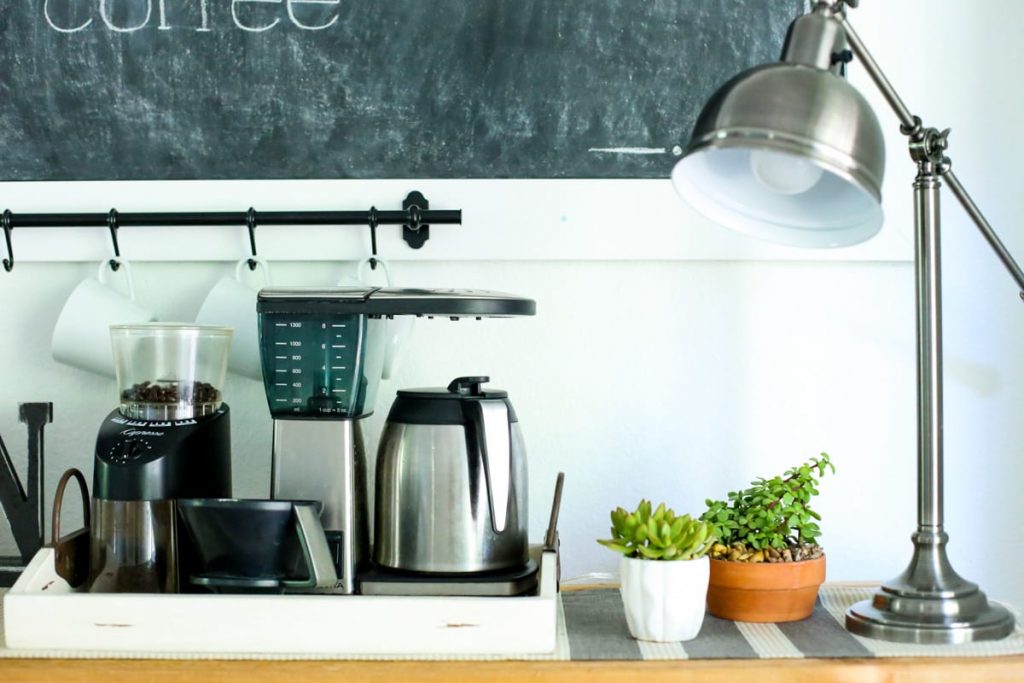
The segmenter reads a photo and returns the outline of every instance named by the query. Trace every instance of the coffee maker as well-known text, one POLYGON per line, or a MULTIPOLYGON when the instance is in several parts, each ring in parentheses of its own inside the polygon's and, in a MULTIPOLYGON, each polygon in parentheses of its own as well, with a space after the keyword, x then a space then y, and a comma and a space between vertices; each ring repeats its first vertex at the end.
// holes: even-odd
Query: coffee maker
POLYGON ((232 333, 232 328, 154 323, 111 326, 111 336, 121 404, 104 419, 97 438, 94 465, 89 586, 91 592, 178 592, 175 498, 228 498, 231 494, 230 430, 229 411, 221 396, 232 333))
POLYGON ((340 593, 355 593, 358 577, 369 561, 369 512, 367 504, 367 465, 361 421, 373 412, 384 357, 384 329, 390 317, 405 315, 458 318, 504 317, 534 315, 535 302, 511 295, 474 290, 408 289, 364 287, 308 288, 263 288, 258 297, 261 357, 265 388, 273 423, 271 497, 275 499, 312 499, 323 501, 322 521, 336 561, 340 593))

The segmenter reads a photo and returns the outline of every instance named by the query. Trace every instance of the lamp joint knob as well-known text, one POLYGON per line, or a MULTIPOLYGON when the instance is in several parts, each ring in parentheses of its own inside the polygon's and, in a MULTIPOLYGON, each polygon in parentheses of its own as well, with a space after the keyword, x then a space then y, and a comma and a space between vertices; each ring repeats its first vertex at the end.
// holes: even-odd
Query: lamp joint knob
POLYGON ((831 57, 831 61, 833 65, 838 64, 848 64, 853 61, 854 56, 852 51, 848 49, 844 49, 833 53, 831 57))
POLYGON ((942 132, 935 128, 923 128, 911 136, 910 145, 911 158, 918 162, 927 162, 938 165, 943 163, 945 159, 945 152, 949 146, 948 138, 951 130, 947 128, 942 132))

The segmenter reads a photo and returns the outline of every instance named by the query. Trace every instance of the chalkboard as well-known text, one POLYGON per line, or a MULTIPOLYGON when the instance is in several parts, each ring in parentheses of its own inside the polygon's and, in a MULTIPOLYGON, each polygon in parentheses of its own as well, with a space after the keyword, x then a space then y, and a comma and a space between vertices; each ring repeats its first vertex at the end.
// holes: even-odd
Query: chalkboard
POLYGON ((740 69, 778 58, 788 23, 806 8, 806 0, 7 0, 0 11, 0 179, 451 178, 661 178, 667 175, 705 98, 722 82, 740 69))

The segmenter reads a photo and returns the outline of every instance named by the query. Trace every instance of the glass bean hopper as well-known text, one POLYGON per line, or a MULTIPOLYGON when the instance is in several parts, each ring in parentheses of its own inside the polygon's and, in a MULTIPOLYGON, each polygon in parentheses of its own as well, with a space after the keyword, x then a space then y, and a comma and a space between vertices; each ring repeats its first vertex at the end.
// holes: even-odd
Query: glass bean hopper
POLYGON ((120 412, 126 417, 144 420, 181 420, 211 415, 219 409, 223 401, 221 389, 224 383, 233 329, 229 327, 167 323, 149 323, 132 325, 112 325, 110 331, 120 403, 120 412))

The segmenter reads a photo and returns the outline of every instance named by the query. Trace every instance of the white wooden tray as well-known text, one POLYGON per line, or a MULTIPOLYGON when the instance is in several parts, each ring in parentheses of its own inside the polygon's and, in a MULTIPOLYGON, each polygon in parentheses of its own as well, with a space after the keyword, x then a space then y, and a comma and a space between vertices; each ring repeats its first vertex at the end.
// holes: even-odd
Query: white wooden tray
POLYGON ((433 597, 298 595, 91 594, 75 591, 55 573, 52 548, 42 548, 4 598, 3 608, 6 643, 12 649, 143 651, 147 652, 332 654, 353 659, 360 655, 447 654, 515 655, 549 653, 555 650, 557 637, 557 553, 541 551, 539 546, 531 549, 541 569, 536 593, 518 597, 433 597))

